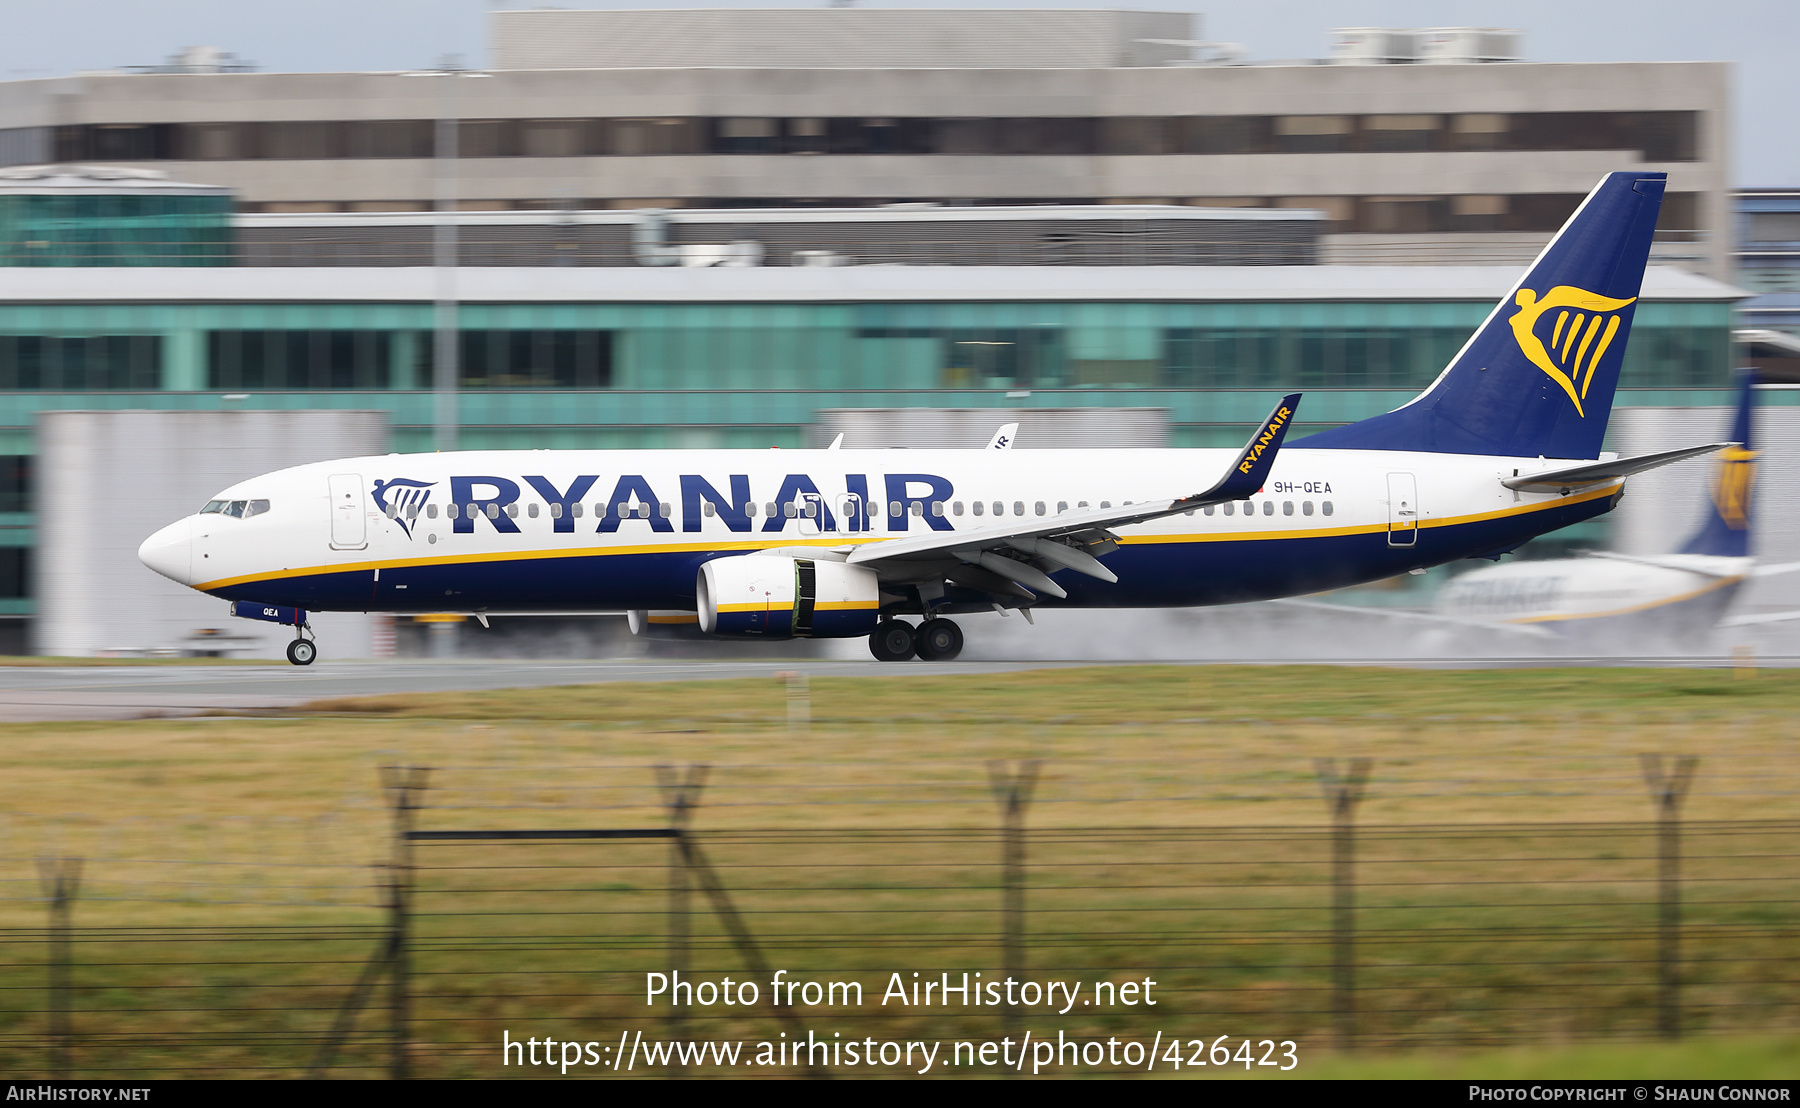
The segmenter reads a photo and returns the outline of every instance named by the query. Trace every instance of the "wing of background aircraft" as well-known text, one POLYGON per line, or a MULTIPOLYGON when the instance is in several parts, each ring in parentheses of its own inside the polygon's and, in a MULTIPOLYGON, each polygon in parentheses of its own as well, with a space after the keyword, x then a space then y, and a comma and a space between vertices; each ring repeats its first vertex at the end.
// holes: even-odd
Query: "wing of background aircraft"
POLYGON ((1376 617, 1411 623, 1422 623, 1468 630, 1495 631, 1541 640, 1556 640, 1558 635, 1535 625, 1482 620, 1405 610, 1344 605, 1294 598, 1270 600, 1265 603, 1362 617, 1376 617))
POLYGON ((1284 396, 1219 481, 1206 491, 1180 498, 1164 499, 969 530, 937 532, 861 545, 847 556, 850 563, 867 565, 885 576, 905 577, 909 563, 950 563, 943 574, 955 583, 997 594, 1036 599, 1033 590, 1061 598, 1068 593, 1046 573, 1066 568, 1111 583, 1118 578, 1096 559, 1116 549, 1118 537, 1109 530, 1252 496, 1262 488, 1299 403, 1300 393, 1284 396))

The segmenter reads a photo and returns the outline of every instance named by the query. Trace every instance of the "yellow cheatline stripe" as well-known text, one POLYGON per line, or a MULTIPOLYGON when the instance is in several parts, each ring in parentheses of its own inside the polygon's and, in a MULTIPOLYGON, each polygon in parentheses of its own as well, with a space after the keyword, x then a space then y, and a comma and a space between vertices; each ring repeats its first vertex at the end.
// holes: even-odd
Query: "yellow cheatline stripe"
POLYGON ((504 551, 473 555, 448 555, 345 563, 334 565, 319 565, 221 579, 191 586, 202 591, 238 585, 314 575, 447 565, 679 552, 752 551, 799 546, 834 547, 884 541, 878 537, 838 536, 801 538, 772 536, 765 540, 734 540, 702 546, 672 543, 650 544, 621 547, 504 551))
POLYGON ((732 613, 752 611, 786 612, 793 608, 792 602, 782 602, 778 603, 758 603, 718 605, 716 610, 721 613, 732 613))
POLYGON ((815 602, 815 611, 876 610, 879 606, 877 601, 843 601, 839 602, 815 602))
MULTIPOLYGON (((578 558, 667 553, 708 553, 738 550, 752 551, 795 546, 835 547, 888 541, 880 537, 844 536, 797 538, 772 536, 765 540, 738 540, 704 546, 668 543, 621 547, 539 550, 383 560, 308 567, 220 579, 191 586, 200 591, 307 576, 442 565, 463 565, 563 558, 578 558)), ((1245 531, 1229 533, 1123 536, 1120 544, 1143 544, 1254 541, 1331 537, 1389 531, 1386 523, 1342 527, 1275 531, 1245 531)), ((1536 504, 1523 504, 1488 512, 1422 520, 1417 525, 1422 528, 1445 527, 1541 511, 1613 495, 1624 482, 1620 480, 1594 490, 1536 504)))
POLYGON ((1559 622, 1631 614, 1675 604, 1701 596, 1731 584, 1738 583, 1746 579, 1741 575, 1717 580, 1695 590, 1664 599, 1617 609, 1587 613, 1530 617, 1507 621, 1520 624, 1533 623, 1559 622))

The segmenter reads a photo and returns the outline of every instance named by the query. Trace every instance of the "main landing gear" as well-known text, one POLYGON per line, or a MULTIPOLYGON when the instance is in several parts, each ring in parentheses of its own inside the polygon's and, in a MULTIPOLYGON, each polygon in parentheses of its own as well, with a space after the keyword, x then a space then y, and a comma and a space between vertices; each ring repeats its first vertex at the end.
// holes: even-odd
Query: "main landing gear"
POLYGON ((926 661, 951 661, 959 655, 964 643, 963 633, 955 622, 940 617, 926 620, 916 628, 900 620, 891 619, 882 621, 869 637, 870 651, 880 661, 902 661, 915 656, 926 661))

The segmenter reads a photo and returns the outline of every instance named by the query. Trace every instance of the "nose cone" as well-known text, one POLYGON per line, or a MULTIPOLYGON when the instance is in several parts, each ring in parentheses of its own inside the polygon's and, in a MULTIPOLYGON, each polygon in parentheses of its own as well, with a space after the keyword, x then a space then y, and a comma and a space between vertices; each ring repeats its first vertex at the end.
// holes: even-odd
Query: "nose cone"
POLYGON ((192 517, 183 519, 156 532, 143 542, 138 551, 139 560, 147 567, 168 578, 184 585, 192 585, 192 517))

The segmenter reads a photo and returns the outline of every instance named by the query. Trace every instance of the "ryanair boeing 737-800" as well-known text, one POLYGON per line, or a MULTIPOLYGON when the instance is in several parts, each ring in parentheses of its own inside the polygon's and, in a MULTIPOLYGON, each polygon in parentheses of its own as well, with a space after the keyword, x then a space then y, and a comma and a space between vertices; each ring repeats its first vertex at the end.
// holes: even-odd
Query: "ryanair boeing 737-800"
POLYGON ((1501 551, 1612 508, 1628 475, 1725 444, 1618 460, 1600 453, 1666 179, 1663 173, 1619 172, 1606 176, 1430 387, 1403 408, 1281 447, 1301 398, 1283 397, 1243 450, 723 451, 486 451, 368 457, 295 467, 243 481, 143 542, 139 559, 162 575, 232 603, 234 614, 293 625, 290 661, 313 660, 307 612, 473 613, 630 610, 635 628, 659 619, 692 619, 707 635, 768 638, 865 636, 879 660, 955 658, 964 637, 949 615, 1047 605, 1114 607, 1191 606, 1295 596, 1501 551))

